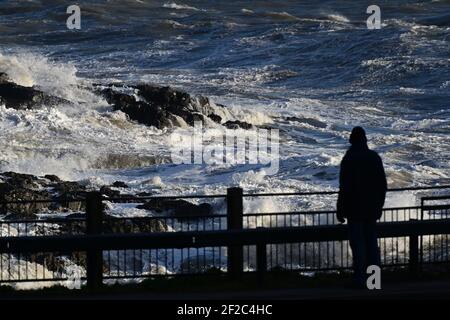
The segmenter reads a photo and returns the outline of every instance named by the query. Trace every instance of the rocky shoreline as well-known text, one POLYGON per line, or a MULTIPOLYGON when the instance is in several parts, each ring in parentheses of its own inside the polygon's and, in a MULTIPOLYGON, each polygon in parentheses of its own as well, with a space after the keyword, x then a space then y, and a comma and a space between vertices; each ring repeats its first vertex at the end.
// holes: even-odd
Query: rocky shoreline
MULTIPOLYGON (((127 85, 119 83, 104 85, 94 84, 89 90, 102 97, 111 105, 114 111, 123 111, 131 121, 135 121, 141 124, 161 129, 165 128, 193 126, 195 121, 200 121, 204 124, 215 123, 230 129, 251 129, 254 125, 236 119, 224 121, 223 118, 230 115, 228 108, 224 105, 212 103, 209 98, 201 95, 193 96, 183 91, 167 86, 143 83, 132 85, 127 85)), ((11 81, 7 74, 0 72, 0 104, 4 104, 6 108, 12 108, 18 110, 36 109, 44 105, 49 106, 60 104, 68 104, 72 102, 44 92, 34 87, 22 86, 11 81)))
MULTIPOLYGON (((85 201, 87 193, 93 191, 97 191, 103 196, 105 200, 115 198, 117 202, 130 202, 127 198, 143 196, 150 196, 150 193, 140 194, 122 193, 121 190, 125 190, 129 187, 123 181, 116 181, 110 185, 105 185, 98 188, 89 188, 81 182, 71 181, 64 181, 54 175, 46 175, 41 177, 32 175, 12 172, 0 173, 0 202, 9 202, 25 200, 52 200, 48 202, 26 203, 12 203, 0 206, 0 212, 4 220, 38 219, 40 214, 68 213, 72 216, 85 212, 85 201)), ((202 203, 198 205, 181 199, 169 199, 153 198, 146 201, 141 204, 136 206, 136 208, 159 214, 163 214, 171 217, 197 215, 211 215, 213 212, 211 205, 207 203, 202 203)))

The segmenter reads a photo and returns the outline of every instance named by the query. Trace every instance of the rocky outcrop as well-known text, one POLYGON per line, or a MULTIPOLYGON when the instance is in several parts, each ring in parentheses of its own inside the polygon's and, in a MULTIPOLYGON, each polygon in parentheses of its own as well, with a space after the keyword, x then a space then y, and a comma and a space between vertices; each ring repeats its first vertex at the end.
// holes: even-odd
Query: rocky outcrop
POLYGON ((222 273, 219 266, 220 262, 215 258, 211 256, 203 255, 194 255, 183 260, 178 268, 178 272, 183 273, 205 273, 218 274, 222 273))
POLYGON ((10 172, 5 172, 0 174, 0 201, 13 202, 31 200, 37 200, 42 202, 9 203, 0 207, 0 214, 8 214, 5 219, 15 219, 34 218, 37 213, 61 211, 83 211, 85 206, 83 201, 72 202, 71 200, 85 199, 87 191, 85 187, 76 182, 62 181, 56 176, 51 175, 43 177, 38 177, 33 175, 10 172), (44 200, 51 200, 47 202, 44 200))
MULTIPOLYGON (((192 126, 197 121, 204 123, 213 122, 221 124, 223 120, 223 116, 228 112, 225 106, 218 104, 212 104, 208 98, 201 95, 193 96, 183 91, 167 86, 160 86, 152 84, 140 84, 128 86, 120 84, 111 84, 106 86, 94 85, 93 91, 102 95, 115 110, 119 110, 127 114, 130 119, 146 125, 160 128, 192 126)), ((30 109, 44 105, 53 105, 71 102, 44 92, 34 87, 22 86, 11 81, 6 73, 0 73, 0 102, 8 108, 21 109, 30 109)), ((240 128, 251 129, 253 125, 240 121, 226 121, 223 126, 233 129, 240 128)))
POLYGON ((157 213, 161 213, 163 212, 175 216, 198 215, 212 215, 212 206, 207 203, 203 203, 198 205, 184 200, 178 200, 155 198, 148 201, 141 205, 137 206, 137 208, 142 209, 153 211, 157 213))
POLYGON ((220 123, 222 119, 219 115, 217 115, 208 98, 203 96, 192 96, 185 92, 166 86, 160 86, 148 84, 140 84, 132 87, 135 91, 135 95, 118 92, 111 86, 100 91, 105 97, 108 103, 112 104, 115 110, 119 110, 127 114, 129 118, 143 124, 160 128, 189 125, 193 126, 195 121, 205 122, 207 117, 213 121, 220 123))
MULTIPOLYGON (((40 190, 39 179, 35 176, 24 174, 20 174, 12 172, 7 172, 2 174, 3 182, 0 183, 0 201, 4 201, 13 202, 33 199, 38 200, 45 200, 50 198, 50 193, 45 190, 40 190)), ((26 218, 33 218, 35 213, 49 208, 52 203, 40 202, 33 203, 13 203, 6 205, 2 205, 0 208, 0 212, 4 214, 7 212, 11 214, 10 219, 14 219, 19 217, 26 218)))
POLYGON ((319 120, 312 118, 298 117, 292 116, 285 119, 288 121, 297 122, 306 124, 319 128, 326 128, 327 126, 327 124, 319 120))
MULTIPOLYGON (((119 218, 104 213, 103 217, 102 232, 110 234, 125 233, 139 233, 162 232, 166 232, 170 230, 164 220, 152 218, 153 219, 141 218, 127 219, 119 218)), ((84 214, 73 214, 66 218, 68 223, 63 223, 58 230, 59 234, 84 234, 86 231, 86 225, 84 221, 80 220, 84 218, 84 214), (71 220, 72 218, 76 218, 76 220, 71 220)))
POLYGON ((127 188, 129 187, 125 182, 121 181, 115 181, 112 185, 113 187, 120 188, 127 188))
POLYGON ((236 120, 232 121, 228 121, 223 124, 223 125, 229 129, 237 129, 241 128, 247 130, 252 129, 253 127, 253 125, 243 121, 236 120))
MULTIPOLYGON (((85 198, 89 190, 78 182, 64 181, 53 175, 47 175, 43 177, 12 172, 0 173, 0 201, 47 200, 42 202, 10 203, 0 206, 0 214, 7 214, 3 219, 10 220, 38 219, 38 213, 73 212, 66 217, 67 222, 61 223, 56 230, 51 230, 52 234, 82 234, 86 232, 85 218, 85 198)), ((169 229, 163 220, 155 219, 120 219, 104 213, 105 220, 103 226, 104 232, 111 233, 138 232, 165 232, 169 229)), ((163 212, 172 212, 176 214, 210 214, 213 208, 208 204, 195 205, 183 200, 169 200, 151 199, 138 208, 163 212)), ((123 194, 119 191, 114 189, 115 187, 124 188, 126 184, 117 180, 110 186, 102 186, 98 191, 106 198, 116 198, 120 202, 135 202, 134 200, 129 200, 130 194, 123 194)), ((36 226, 36 234, 45 235, 50 231, 40 226, 36 226)), ((141 193, 136 196, 150 196, 152 193, 141 193)))
POLYGON ((27 87, 19 85, 9 81, 8 76, 4 73, 0 73, 0 104, 4 104, 7 108, 22 109, 31 109, 38 106, 45 105, 53 105, 64 102, 67 103, 68 101, 45 93, 32 87, 27 87))
POLYGON ((166 232, 170 230, 167 225, 163 220, 157 219, 147 219, 143 218, 127 219, 123 219, 117 218, 110 216, 106 216, 103 225, 103 233, 139 233, 162 232, 166 232))

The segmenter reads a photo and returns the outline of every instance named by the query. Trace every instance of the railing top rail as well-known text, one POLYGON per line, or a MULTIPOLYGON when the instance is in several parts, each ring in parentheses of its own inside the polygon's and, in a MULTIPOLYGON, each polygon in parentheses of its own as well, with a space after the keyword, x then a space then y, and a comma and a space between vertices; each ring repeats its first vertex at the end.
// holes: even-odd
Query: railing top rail
MULTIPOLYGON (((164 215, 144 216, 136 216, 128 217, 111 215, 102 218, 105 221, 122 221, 131 220, 136 221, 143 220, 141 221, 164 219, 182 220, 199 219, 199 218, 206 219, 214 219, 227 218, 227 214, 220 214, 203 215, 195 214, 196 215, 188 214, 179 215, 181 214, 168 216, 164 215)), ((67 218, 60 217, 56 218, 46 217, 48 218, 32 219, 28 219, 22 220, 18 219, 4 220, 0 220, 0 224, 29 223, 64 223, 85 221, 85 217, 65 217, 67 218)), ((291 215, 330 214, 336 213, 335 209, 331 210, 305 211, 275 212, 253 213, 244 213, 243 217, 279 216, 291 215)), ((395 207, 383 208, 383 211, 408 210, 418 210, 422 208, 429 210, 435 209, 450 208, 450 205, 441 206, 437 205, 435 206, 417 206, 395 207)))
MULTIPOLYGON (((336 209, 330 210, 306 211, 299 211, 279 212, 275 212, 253 213, 244 213, 244 216, 251 216, 272 215, 296 215, 317 214, 329 214, 336 213, 336 209)), ((391 207, 383 208, 383 211, 404 210, 417 210, 423 208, 420 206, 404 206, 400 207, 391 207)))
MULTIPOLYGON (((158 199, 164 200, 175 199, 191 199, 222 198, 226 198, 227 194, 217 194, 213 195, 191 195, 145 196, 134 196, 112 197, 104 197, 103 201, 122 202, 129 201, 142 202, 147 200, 158 199)), ((245 197, 253 197, 276 196, 301 196, 324 195, 334 195, 338 194, 338 190, 332 191, 322 191, 300 192, 290 192, 268 193, 246 193, 242 195, 245 197)), ((63 203, 86 202, 85 198, 70 199, 56 198, 54 199, 30 199, 24 200, 0 201, 0 205, 17 204, 42 203, 63 203)), ((439 186, 423 186, 399 188, 393 188, 386 190, 389 192, 412 191, 429 190, 450 189, 450 185, 443 185, 439 186)))
POLYGON ((432 211, 435 210, 446 210, 450 209, 450 204, 446 204, 448 205, 429 205, 421 207, 424 210, 432 211))
POLYGON ((86 200, 85 198, 73 199, 54 198, 56 199, 36 199, 18 200, 4 201, 0 201, 0 205, 17 204, 21 204, 40 203, 70 203, 81 202, 85 202, 86 200))
POLYGON ((156 199, 168 200, 175 199, 181 199, 214 198, 226 198, 226 194, 217 194, 215 195, 185 195, 175 196, 177 195, 169 196, 140 196, 118 197, 104 198, 103 200, 116 202, 125 201, 134 201, 139 202, 147 200, 156 199))
POLYGON ((86 220, 85 218, 81 217, 74 218, 68 217, 64 218, 60 217, 56 218, 51 218, 29 219, 16 219, 0 220, 0 225, 3 224, 23 224, 30 223, 28 224, 41 223, 62 223, 81 222, 85 222, 86 220))
POLYGON ((138 220, 155 220, 162 219, 166 220, 170 219, 177 220, 182 220, 197 219, 201 218, 206 219, 212 219, 225 218, 228 216, 225 214, 219 214, 201 215, 195 214, 197 215, 180 215, 176 214, 178 215, 171 215, 167 216, 161 215, 162 216, 155 215, 157 216, 140 216, 130 217, 116 216, 112 216, 104 217, 103 220, 106 221, 114 221, 133 220, 137 221, 138 220))
POLYGON ((445 200, 450 199, 450 195, 444 195, 442 196, 431 196, 421 197, 422 201, 428 201, 441 200, 445 200))
MULTIPOLYGON (((300 192, 290 192, 268 193, 247 193, 242 196, 246 197, 250 197, 271 196, 296 196, 319 195, 331 195, 338 194, 338 191, 322 191, 300 192)), ((450 189, 450 185, 443 185, 441 186, 420 186, 414 187, 394 188, 388 189, 387 192, 413 191, 428 190, 446 189, 450 189)))
MULTIPOLYGON (((63 236, 21 237, 6 237, 0 238, 0 252, 33 252, 85 250, 96 248, 103 250, 114 250, 148 248, 176 248, 263 244, 274 243, 290 243, 316 241, 331 241, 348 239, 348 231, 345 225, 332 225, 330 226, 263 228, 239 230, 209 231, 198 232, 194 231, 173 233, 168 232, 126 234, 72 235, 63 236)), ((417 235, 450 234, 450 219, 435 219, 437 220, 392 222, 380 223, 378 227, 380 237, 396 237, 417 235)))

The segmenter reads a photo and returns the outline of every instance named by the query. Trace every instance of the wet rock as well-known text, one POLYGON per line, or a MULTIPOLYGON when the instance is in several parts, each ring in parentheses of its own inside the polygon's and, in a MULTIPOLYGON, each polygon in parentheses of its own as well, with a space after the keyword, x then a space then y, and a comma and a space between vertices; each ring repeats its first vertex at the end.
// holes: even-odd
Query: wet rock
POLYGON ((61 182, 61 180, 58 176, 54 175, 46 175, 43 177, 51 181, 52 182, 61 182))
POLYGON ((223 125, 229 129, 237 129, 241 128, 247 130, 252 129, 253 127, 253 125, 243 121, 236 120, 232 121, 228 121, 223 124, 223 125))
POLYGON ((99 191, 101 194, 107 196, 108 198, 112 198, 119 197, 120 195, 120 191, 114 190, 107 186, 102 186, 99 191))
POLYGON ((127 219, 116 218, 111 216, 107 216, 103 223, 103 233, 139 233, 162 232, 167 232, 169 229, 167 225, 163 220, 157 219, 147 219, 143 218, 127 219))
POLYGON ((3 74, 0 81, 0 102, 4 104, 8 108, 13 108, 18 110, 25 109, 31 109, 38 106, 43 105, 52 105, 65 102, 65 103, 69 102, 64 99, 49 95, 43 92, 32 87, 26 87, 16 84, 12 82, 6 81, 6 76, 3 74))
POLYGON ((115 181, 112 185, 113 187, 120 188, 129 188, 129 187, 125 182, 119 181, 115 181))
POLYGON ((2 72, 0 72, 0 84, 7 82, 10 82, 11 81, 6 73, 2 72))
MULTIPOLYGON (((20 184, 26 184, 29 182, 25 180, 13 180, 12 184, 8 184, 9 180, 6 181, 8 182, 0 183, 0 201, 5 201, 9 202, 29 200, 46 200, 50 198, 50 192, 42 190, 44 191, 23 188, 20 184)), ((10 204, 0 206, 0 211, 2 214, 11 213, 16 215, 16 218, 20 216, 24 218, 34 218, 34 214, 44 210, 48 210, 51 205, 51 202, 28 202, 26 203, 8 203, 10 204)))
POLYGON ((57 202, 53 208, 55 210, 61 210, 61 208, 65 208, 69 210, 76 211, 85 211, 85 201, 73 201, 76 200, 82 200, 86 198, 87 191, 85 187, 76 182, 68 181, 62 181, 54 185, 54 191, 58 194, 55 198, 57 202))
MULTIPOLYGON (((24 215, 21 213, 12 213, 8 214, 2 219, 10 221, 13 220, 24 220, 24 215)), ((38 218, 39 217, 35 214, 33 213, 29 213, 25 215, 25 218, 31 220, 37 220, 38 218)))
POLYGON ((85 205, 83 201, 79 201, 71 202, 70 200, 84 199, 87 192, 85 187, 75 182, 71 182, 61 181, 58 177, 50 175, 43 177, 39 177, 27 174, 23 174, 12 172, 0 173, 1 180, 4 181, 0 183, 0 201, 7 201, 40 200, 55 200, 55 201, 31 203, 12 203, 5 206, 0 206, 0 212, 4 214, 8 213, 15 214, 16 217, 29 218, 37 213, 57 211, 62 212, 71 211, 80 211, 84 210, 85 205))
POLYGON ((308 124, 309 125, 319 128, 326 128, 327 126, 327 124, 319 120, 312 118, 308 118, 298 117, 292 116, 294 117, 287 117, 286 119, 287 121, 291 121, 308 124))
POLYGON ((212 215, 212 207, 209 203, 204 203, 197 205, 184 200, 161 199, 155 198, 148 201, 141 205, 136 208, 149 210, 157 212, 157 213, 166 212, 175 216, 196 215, 212 215))
POLYGON ((215 122, 220 124, 222 120, 222 117, 218 116, 220 115, 215 114, 212 114, 208 115, 209 118, 215 122))
MULTIPOLYGON (((166 86, 159 86, 151 84, 141 84, 131 87, 135 89, 135 95, 118 92, 112 84, 107 88, 100 91, 115 110, 119 110, 127 114, 129 118, 143 124, 160 128, 191 125, 192 127, 197 120, 205 123, 208 118, 217 123, 221 123, 222 119, 211 104, 208 98, 200 95, 196 96, 192 96, 186 92, 166 86)), ((237 126, 243 128, 251 128, 251 125, 240 121, 236 121, 237 126)), ((216 105, 216 108, 227 108, 222 105, 216 105)))
POLYGON ((136 195, 139 197, 148 197, 153 195, 155 193, 147 192, 141 192, 136 195))
POLYGON ((181 273, 221 273, 221 270, 219 268, 219 263, 218 259, 213 259, 213 257, 204 255, 195 255, 197 256, 192 256, 183 260, 180 265, 178 271, 181 273))
MULTIPOLYGON (((65 254, 58 252, 52 253, 40 253, 30 254, 20 258, 27 260, 32 263, 36 263, 43 266, 48 270, 52 272, 64 274, 66 271, 67 261, 64 256, 68 258, 71 262, 76 264, 81 267, 86 268, 87 264, 87 257, 85 252, 73 252, 69 254, 65 254)), ((108 272, 108 267, 105 261, 103 263, 103 272, 108 272)))
POLYGON ((41 185, 38 184, 39 179, 35 176, 27 174, 24 174, 12 172, 5 172, 1 174, 4 178, 6 178, 8 185, 12 187, 13 188, 37 188, 41 185))
MULTIPOLYGON (((150 219, 143 218, 125 219, 112 216, 105 213, 103 215, 102 232, 107 234, 128 233, 139 233, 162 232, 167 232, 169 229, 167 225, 163 220, 154 218, 150 219)), ((74 214, 67 217, 66 216, 67 222, 61 224, 59 230, 59 234, 82 234, 86 233, 86 225, 85 221, 79 221, 80 218, 85 219, 85 214, 74 214)))

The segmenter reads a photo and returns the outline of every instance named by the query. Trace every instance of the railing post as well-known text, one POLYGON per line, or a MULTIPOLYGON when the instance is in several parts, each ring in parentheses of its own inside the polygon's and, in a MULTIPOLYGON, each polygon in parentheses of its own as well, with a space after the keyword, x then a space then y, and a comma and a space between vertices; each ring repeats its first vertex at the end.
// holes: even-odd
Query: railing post
POLYGON ((264 276, 267 269, 267 258, 266 243, 258 243, 257 246, 257 272, 257 276, 258 284, 262 284, 264 280, 264 276))
MULTIPOLYGON (((243 189, 238 187, 232 188, 227 188, 227 226, 228 230, 242 230, 243 226, 243 189)), ((228 271, 230 275, 234 278, 238 278, 242 275, 243 269, 243 246, 232 246, 228 248, 228 271)))
MULTIPOLYGON (((103 206, 102 199, 102 195, 98 192, 91 192, 87 194, 86 201, 86 228, 88 236, 102 233, 103 206)), ((87 251, 87 282, 88 290, 95 291, 101 287, 103 282, 103 261, 102 250, 92 248, 87 251)))
MULTIPOLYGON (((409 268, 411 273, 417 273, 419 269, 419 236, 417 235, 410 235, 409 238, 409 268)), ((410 221, 418 221, 415 219, 410 219, 410 221)))

